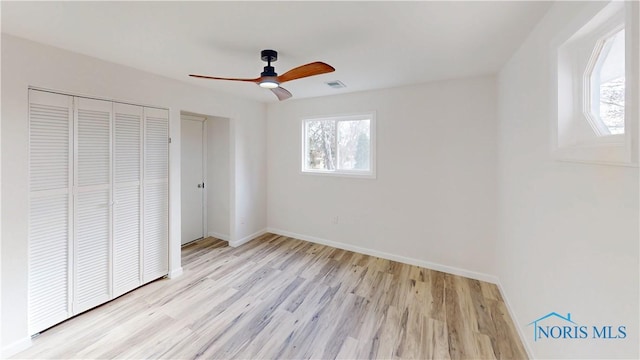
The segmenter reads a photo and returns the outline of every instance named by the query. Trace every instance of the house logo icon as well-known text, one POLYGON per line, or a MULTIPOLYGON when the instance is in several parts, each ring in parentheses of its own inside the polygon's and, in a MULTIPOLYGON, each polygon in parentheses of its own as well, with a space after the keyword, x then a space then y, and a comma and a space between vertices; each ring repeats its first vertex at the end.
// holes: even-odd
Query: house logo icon
MULTIPOLYGON (((534 327, 534 341, 536 341, 542 337, 547 338, 549 337, 549 331, 544 331, 556 328, 563 330, 567 328, 571 329, 574 326, 579 329, 578 324, 571 320, 571 314, 567 313, 566 317, 563 316, 555 312, 551 312, 535 320, 528 324, 528 326, 533 325, 534 327), (561 326, 547 327, 539 326, 539 324, 550 318, 556 318, 561 320, 569 326, 561 326)), ((550 336, 552 337, 556 338, 558 337, 550 336)))
POLYGON ((581 325, 573 321, 569 312, 564 316, 556 312, 551 312, 531 322, 527 326, 533 325, 534 329, 534 341, 545 339, 603 339, 607 340, 612 339, 623 339, 627 338, 627 329, 625 325, 581 325))

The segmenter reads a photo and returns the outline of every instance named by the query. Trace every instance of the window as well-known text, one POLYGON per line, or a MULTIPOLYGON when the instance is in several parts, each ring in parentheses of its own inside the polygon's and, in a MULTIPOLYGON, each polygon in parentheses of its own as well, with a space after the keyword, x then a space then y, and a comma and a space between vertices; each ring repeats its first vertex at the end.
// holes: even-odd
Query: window
POLYGON ((639 39, 637 2, 612 1, 607 3, 591 3, 585 6, 585 10, 571 20, 552 42, 555 52, 553 68, 555 79, 550 90, 555 93, 555 123, 552 127, 552 151, 557 160, 617 165, 634 166, 638 163, 637 125, 638 121, 638 59, 637 44, 639 39))
POLYGON ((303 136, 302 172, 309 173, 375 178, 375 130, 375 118, 373 113, 359 115, 339 116, 322 118, 304 119, 302 128, 303 136))
POLYGON ((596 134, 602 136, 624 134, 625 130, 624 124, 625 108, 625 32, 624 28, 598 42, 594 51, 592 62, 593 66, 588 68, 589 87, 585 87, 590 94, 587 98, 587 116, 596 134))

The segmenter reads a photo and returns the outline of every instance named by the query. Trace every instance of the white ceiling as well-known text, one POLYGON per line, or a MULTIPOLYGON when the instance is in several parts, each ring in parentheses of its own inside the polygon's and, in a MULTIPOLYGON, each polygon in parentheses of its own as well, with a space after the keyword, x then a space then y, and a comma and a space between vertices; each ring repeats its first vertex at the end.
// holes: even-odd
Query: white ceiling
POLYGON ((264 64, 260 59, 260 50, 270 48, 279 51, 279 60, 274 64, 277 72, 281 74, 293 67, 314 61, 323 61, 335 66, 337 72, 285 83, 284 87, 300 98, 391 87, 430 81, 494 73, 505 63, 550 6, 549 2, 533 1, 469 2, 77 2, 73 1, 37 2, 1 2, 2 32, 44 43, 186 82, 266 102, 277 101, 270 92, 252 84, 187 78, 189 73, 228 77, 258 77, 264 64), (339 90, 330 88, 323 82, 339 79, 348 86, 339 90))

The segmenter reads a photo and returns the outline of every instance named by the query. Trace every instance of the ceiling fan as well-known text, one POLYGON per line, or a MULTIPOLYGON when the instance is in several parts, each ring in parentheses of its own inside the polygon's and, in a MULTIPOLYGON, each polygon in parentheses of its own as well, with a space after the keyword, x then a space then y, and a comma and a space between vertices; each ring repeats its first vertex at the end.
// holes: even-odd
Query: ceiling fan
POLYGON ((281 102, 293 96, 289 91, 281 87, 280 84, 289 81, 331 72, 335 71, 335 68, 323 62, 315 62, 303 65, 292 69, 281 75, 278 75, 271 63, 277 61, 278 56, 277 51, 271 50, 261 50, 261 59, 267 63, 259 77, 254 79, 232 78, 216 77, 192 74, 188 76, 199 78, 219 80, 224 80, 250 82, 256 83, 261 87, 270 89, 276 95, 281 102))

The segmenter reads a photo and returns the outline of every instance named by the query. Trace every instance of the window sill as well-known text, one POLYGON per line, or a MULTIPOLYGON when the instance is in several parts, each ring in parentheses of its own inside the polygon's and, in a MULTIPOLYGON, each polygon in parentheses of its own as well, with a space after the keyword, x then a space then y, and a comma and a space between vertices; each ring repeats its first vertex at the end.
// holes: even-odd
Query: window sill
POLYGON ((638 166, 637 162, 632 161, 628 147, 623 143, 607 143, 598 142, 594 143, 584 144, 569 147, 558 148, 552 151, 553 158, 558 161, 615 166, 636 167, 638 166))
POLYGON ((302 170, 299 172, 303 175, 319 176, 342 177, 348 178, 369 179, 376 179, 376 174, 372 172, 358 172, 336 171, 316 171, 302 170))

